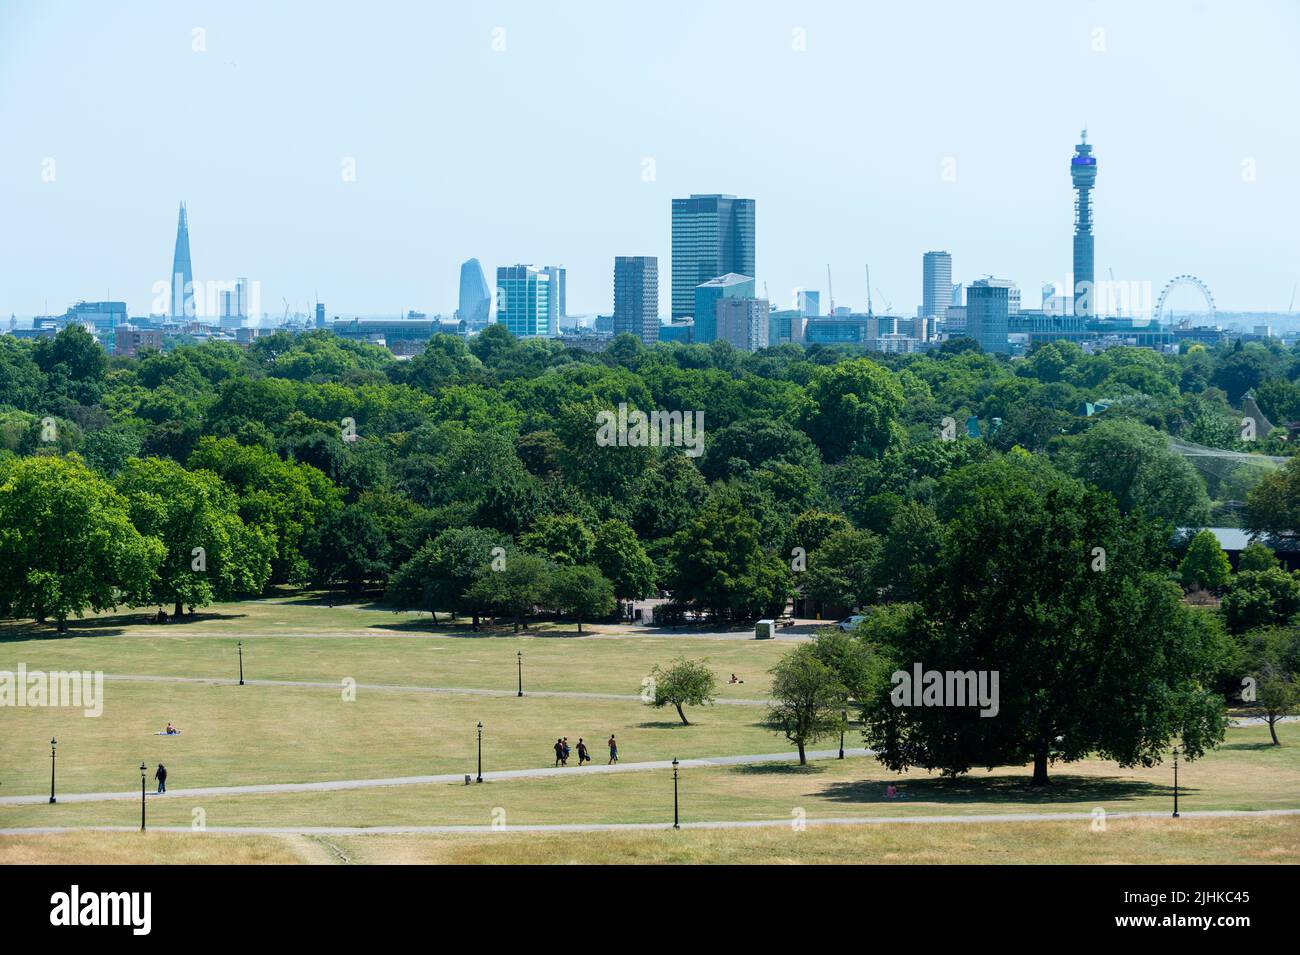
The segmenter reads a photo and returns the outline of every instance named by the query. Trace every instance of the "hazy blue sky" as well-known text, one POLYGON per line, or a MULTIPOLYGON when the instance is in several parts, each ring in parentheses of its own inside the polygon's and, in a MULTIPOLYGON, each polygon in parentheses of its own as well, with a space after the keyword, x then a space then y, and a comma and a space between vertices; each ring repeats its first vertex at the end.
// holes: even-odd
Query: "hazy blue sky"
POLYGON ((333 314, 453 310, 461 260, 478 256, 491 280, 499 263, 565 264, 570 313, 610 311, 615 254, 659 255, 663 314, 667 315, 671 197, 723 191, 757 199, 758 280, 783 304, 797 285, 823 289, 830 262, 838 304, 864 305, 863 264, 870 261, 877 307, 912 312, 920 299, 920 257, 927 248, 952 251, 956 281, 991 273, 1019 281, 1031 305, 1043 280, 1068 280, 1072 207, 1068 160, 1085 121, 1099 160, 1096 213, 1098 275, 1160 284, 1181 271, 1202 276, 1223 308, 1285 309, 1300 273, 1299 3, 1279 2, 612 3, 55 3, 0 1, 0 315, 60 312, 75 299, 122 298, 139 315, 169 271, 178 200, 188 201, 195 279, 225 281, 242 274, 261 282, 263 307, 274 316, 319 297, 333 314), (344 159, 355 160, 356 181, 343 181, 344 159))

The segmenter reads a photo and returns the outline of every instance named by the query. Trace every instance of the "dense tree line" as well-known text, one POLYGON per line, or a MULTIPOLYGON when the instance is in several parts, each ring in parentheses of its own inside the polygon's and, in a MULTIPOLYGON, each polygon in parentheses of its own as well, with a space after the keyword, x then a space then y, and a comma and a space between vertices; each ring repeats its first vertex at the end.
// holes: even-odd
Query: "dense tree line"
POLYGON ((33 342, 0 335, 0 614, 65 624, 70 615, 117 606, 170 605, 176 613, 285 584, 380 592, 392 606, 526 624, 540 610, 581 622, 607 618, 617 602, 667 591, 673 604, 725 622, 779 612, 796 592, 833 605, 875 608, 864 631, 874 670, 844 672, 842 653, 791 661, 778 680, 814 708, 772 714, 798 746, 837 727, 836 700, 879 701, 879 670, 921 647, 935 659, 1001 661, 1020 677, 997 728, 944 715, 882 710, 867 718, 869 736, 891 764, 952 770, 1025 757, 1039 767, 1090 750, 1145 763, 1176 730, 1191 753, 1215 743, 1217 709, 1252 673, 1273 689, 1294 679, 1294 652, 1281 648, 1300 605, 1300 584, 1261 546, 1233 573, 1204 539, 1172 532, 1237 519, 1275 544, 1300 534, 1300 464, 1261 468, 1230 461, 1201 472, 1170 448, 1170 440, 1290 457, 1284 429, 1251 438, 1241 426, 1240 402, 1249 390, 1275 424, 1300 417, 1300 354, 1272 342, 1189 348, 1177 356, 1121 346, 1093 355, 1058 341, 1011 362, 959 339, 928 355, 870 355, 787 344, 748 355, 725 344, 645 346, 625 335, 597 354, 546 340, 518 340, 496 325, 470 340, 440 335, 411 360, 324 332, 266 334, 245 349, 217 342, 112 359, 79 327, 33 342), (705 413, 703 454, 670 443, 604 447, 595 442, 597 414, 617 408, 705 413), (1090 687, 1050 720, 1043 705, 1064 680, 1090 687), (1122 698, 1127 736, 1092 700, 1122 698), (1156 705, 1133 690, 1152 679, 1162 688, 1156 705), (1107 665, 1095 664, 1104 633, 1107 665))

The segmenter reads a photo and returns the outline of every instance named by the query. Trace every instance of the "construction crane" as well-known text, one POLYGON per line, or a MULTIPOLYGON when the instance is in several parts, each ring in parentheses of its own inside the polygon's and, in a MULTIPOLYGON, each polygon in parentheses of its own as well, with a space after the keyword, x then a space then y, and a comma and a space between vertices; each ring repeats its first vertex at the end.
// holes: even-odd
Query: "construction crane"
POLYGON ((871 286, 870 279, 869 264, 865 264, 867 295, 867 314, 868 318, 873 317, 873 310, 871 294, 871 286))
POLYGON ((834 318, 835 310, 833 291, 833 286, 831 278, 831 267, 827 263, 828 291, 828 300, 829 310, 828 315, 834 318))
POLYGON ((1300 284, 1300 283, 1293 283, 1293 288, 1290 302, 1288 308, 1288 313, 1293 312, 1297 288, 1297 284, 1300 284))

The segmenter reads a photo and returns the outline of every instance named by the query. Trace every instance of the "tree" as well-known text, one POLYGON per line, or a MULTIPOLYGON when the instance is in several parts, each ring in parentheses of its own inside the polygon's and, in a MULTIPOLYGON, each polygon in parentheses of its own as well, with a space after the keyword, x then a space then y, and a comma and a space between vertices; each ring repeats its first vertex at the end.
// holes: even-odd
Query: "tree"
POLYGON ((1253 541, 1244 548, 1239 556, 1237 568, 1238 572, 1247 571, 1265 571, 1281 566, 1272 549, 1258 541, 1253 541))
POLYGON ((870 652, 866 643, 855 634, 845 633, 835 628, 824 628, 817 633, 813 643, 813 655, 834 673, 837 679, 846 689, 849 699, 859 701, 864 699, 869 683, 870 652))
POLYGON ((629 525, 619 520, 607 520, 596 529, 592 557, 595 565, 612 584, 617 598, 629 600, 643 599, 655 591, 656 567, 629 525))
POLYGON ((1280 719, 1295 714, 1300 707, 1300 685, 1296 681, 1295 675, 1278 671, 1267 667, 1259 676, 1258 685, 1258 699, 1274 745, 1281 745, 1276 732, 1276 724, 1280 719))
POLYGON ((0 616, 30 616, 40 623, 53 616, 61 633, 66 632, 68 615, 81 615, 87 609, 101 611, 147 599, 156 568, 164 557, 165 547, 158 539, 140 534, 130 520, 127 500, 102 477, 88 468, 75 453, 64 458, 49 456, 16 459, 0 474, 0 616))
POLYGON ((711 705, 716 697, 716 677, 704 661, 679 657, 670 662, 667 668, 656 665, 651 672, 654 695, 652 705, 657 708, 673 705, 683 725, 690 725, 683 709, 684 705, 701 706, 711 705))
POLYGON ((1242 571, 1233 576, 1222 599, 1220 608, 1228 628, 1233 633, 1241 633, 1261 627, 1286 623, 1300 611, 1300 578, 1279 568, 1263 571, 1242 571))
POLYGON ((567 514, 542 516, 534 524, 532 529, 520 538, 521 546, 560 564, 570 566, 589 563, 595 543, 593 535, 581 518, 567 514))
POLYGON ((818 658, 815 645, 801 644, 785 656, 771 671, 773 678, 771 693, 772 701, 766 720, 797 747, 800 766, 807 765, 806 747, 824 737, 839 731, 844 725, 843 713, 847 704, 848 690, 831 667, 818 658))
POLYGON ((352 502, 332 514, 308 536, 311 543, 307 551, 316 581, 329 587, 338 581, 358 591, 369 581, 385 582, 392 570, 390 541, 376 512, 352 502))
POLYGON ((469 597, 469 591, 484 573, 491 572, 495 548, 502 547, 496 556, 502 561, 508 561, 508 552, 502 546, 505 537, 497 532, 474 527, 450 528, 423 545, 392 575, 385 598, 399 608, 418 608, 428 610, 436 622, 439 609, 452 614, 473 613, 475 630, 478 625, 477 611, 482 605, 469 597))
POLYGON ((1226 638, 1199 611, 1182 605, 1180 590, 1159 569, 1167 557, 1167 538, 1162 527, 1139 517, 1121 517, 1112 497, 1062 475, 1040 458, 1014 453, 1005 458, 959 470, 945 479, 944 498, 953 502, 953 514, 937 560, 918 580, 916 603, 868 630, 874 647, 873 682, 864 711, 867 740, 887 767, 899 771, 914 765, 955 775, 979 766, 1033 764, 1033 784, 1047 785, 1050 762, 1079 760, 1091 754, 1125 765, 1154 766, 1177 734, 1188 757, 1197 758, 1223 738, 1225 701, 1207 688, 1218 675, 1226 638), (992 707, 968 705, 909 705, 894 693, 920 664, 924 671, 983 678, 995 701, 992 707))
POLYGON ((1179 578, 1186 590, 1199 589, 1217 591, 1229 581, 1232 570, 1230 562, 1220 546, 1217 538, 1212 531, 1202 530, 1193 537, 1189 544, 1185 555, 1178 568, 1179 578))
POLYGON ((520 552, 508 552, 503 562, 480 570, 465 595, 466 602, 475 608, 475 612, 511 618, 516 632, 521 628, 526 629, 525 617, 538 605, 543 602, 546 582, 556 566, 536 555, 520 552))
POLYGON ((712 496, 696 517, 674 537, 668 585, 678 602, 690 602, 709 610, 719 617, 750 618, 782 608, 791 591, 787 566, 779 557, 765 553, 760 540, 760 526, 733 489, 724 488, 712 496))
POLYGON ((805 413, 803 429, 820 449, 826 461, 837 461, 849 454, 860 454, 874 458, 899 439, 896 417, 902 409, 904 401, 902 389, 896 377, 888 370, 871 359, 859 358, 816 369, 808 388, 808 397, 812 403, 805 413))
POLYGON ((1291 457, 1283 467, 1266 475, 1247 493, 1246 526, 1252 533, 1281 540, 1300 535, 1300 457, 1291 457))
POLYGON ((1060 458, 1064 470, 1102 490, 1113 494, 1123 512, 1138 510, 1150 517, 1179 526, 1202 526, 1209 518, 1209 500, 1202 480, 1187 460, 1170 448, 1167 436, 1146 425, 1127 419, 1103 420, 1081 434, 1065 439, 1061 445, 1060 458))
POLYGON ((615 609, 615 597, 613 587, 597 568, 589 565, 568 566, 560 565, 555 567, 543 586, 542 602, 555 608, 560 612, 572 615, 577 620, 578 632, 582 633, 583 618, 591 619, 606 617, 615 609))
POLYGON ((809 556, 817 550, 833 535, 838 532, 853 529, 849 520, 841 515, 814 509, 801 512, 790 525, 785 544, 785 553, 790 554, 795 547, 802 547, 809 556))
POLYGON ((310 539, 311 529, 320 525, 342 506, 342 493, 327 476, 311 465, 286 462, 264 448, 243 446, 230 439, 203 437, 187 463, 191 470, 208 470, 217 474, 239 494, 239 514, 246 524, 263 526, 270 533, 276 548, 271 580, 275 582, 304 581, 311 577, 311 568, 303 552, 310 539))
POLYGON ((268 534, 259 527, 249 528, 239 516, 237 496, 216 474, 202 470, 191 472, 167 458, 130 459, 118 480, 118 490, 125 496, 131 521, 141 533, 160 540, 167 551, 150 584, 149 603, 174 604, 174 616, 180 618, 187 606, 191 611, 215 600, 228 600, 242 594, 259 594, 270 575, 274 546, 268 534))
POLYGON ((877 580, 882 551, 881 540, 872 532, 849 529, 836 532, 827 539, 821 548, 810 555, 804 586, 804 593, 820 601, 857 608, 872 602, 878 588, 877 580))

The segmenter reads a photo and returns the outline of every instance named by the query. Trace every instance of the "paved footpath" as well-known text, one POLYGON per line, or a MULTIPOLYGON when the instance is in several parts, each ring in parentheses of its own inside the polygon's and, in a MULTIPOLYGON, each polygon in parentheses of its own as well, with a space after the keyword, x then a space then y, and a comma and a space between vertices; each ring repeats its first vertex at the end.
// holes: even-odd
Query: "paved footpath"
MULTIPOLYGON (((443 774, 403 777, 326 781, 301 783, 258 784, 241 786, 171 789, 165 794, 148 793, 151 799, 168 799, 174 797, 215 797, 282 793, 335 791, 398 786, 463 782, 466 773, 443 774)), ((489 781, 632 772, 672 768, 671 760, 594 765, 581 767, 551 767, 484 772, 483 779, 489 781)), ((682 769, 794 761, 793 752, 708 757, 679 760, 682 769)), ((139 789, 126 792, 58 793, 58 803, 94 802, 139 799, 139 789)), ((48 803, 48 794, 0 797, 0 805, 26 805, 48 803)), ((822 760, 838 757, 838 750, 807 751, 808 758, 822 760)), ((868 749, 845 749, 846 756, 861 757, 872 755, 868 749)))
MULTIPOLYGON (((388 684, 356 683, 357 689, 444 694, 455 694, 517 698, 517 689, 495 689, 464 687, 442 687, 388 684)), ((238 685, 238 680, 229 678, 105 673, 105 681, 203 684, 210 685, 238 685)), ((572 691, 541 691, 527 690, 524 697, 589 699, 619 701, 645 702, 638 694, 621 694, 572 691)), ((244 681, 246 685, 341 690, 342 682, 249 679, 244 681)), ((712 702, 717 705, 767 706, 769 701, 754 699, 735 699, 719 698, 712 702)))
MULTIPOLYGON (((452 825, 434 826, 314 827, 209 827, 199 831, 187 826, 171 827, 150 827, 151 831, 227 835, 319 835, 472 834, 534 832, 582 833, 587 832, 672 830, 672 823, 584 824, 552 824, 493 826, 452 825)), ((1092 812, 1026 813, 807 818, 801 821, 806 826, 842 826, 908 824, 956 824, 971 825, 1040 822, 1089 822, 1094 818, 1092 812)), ((707 830, 792 827, 792 819, 683 822, 679 828, 707 830)), ((1220 810, 1183 812, 1180 817, 1196 818, 1280 817, 1300 815, 1300 809, 1268 809, 1264 810, 1220 810)), ((138 832, 135 826, 0 828, 0 836, 45 835, 83 831, 138 832)), ((1170 818, 1168 811, 1107 812, 1107 820, 1130 818, 1170 818)))

